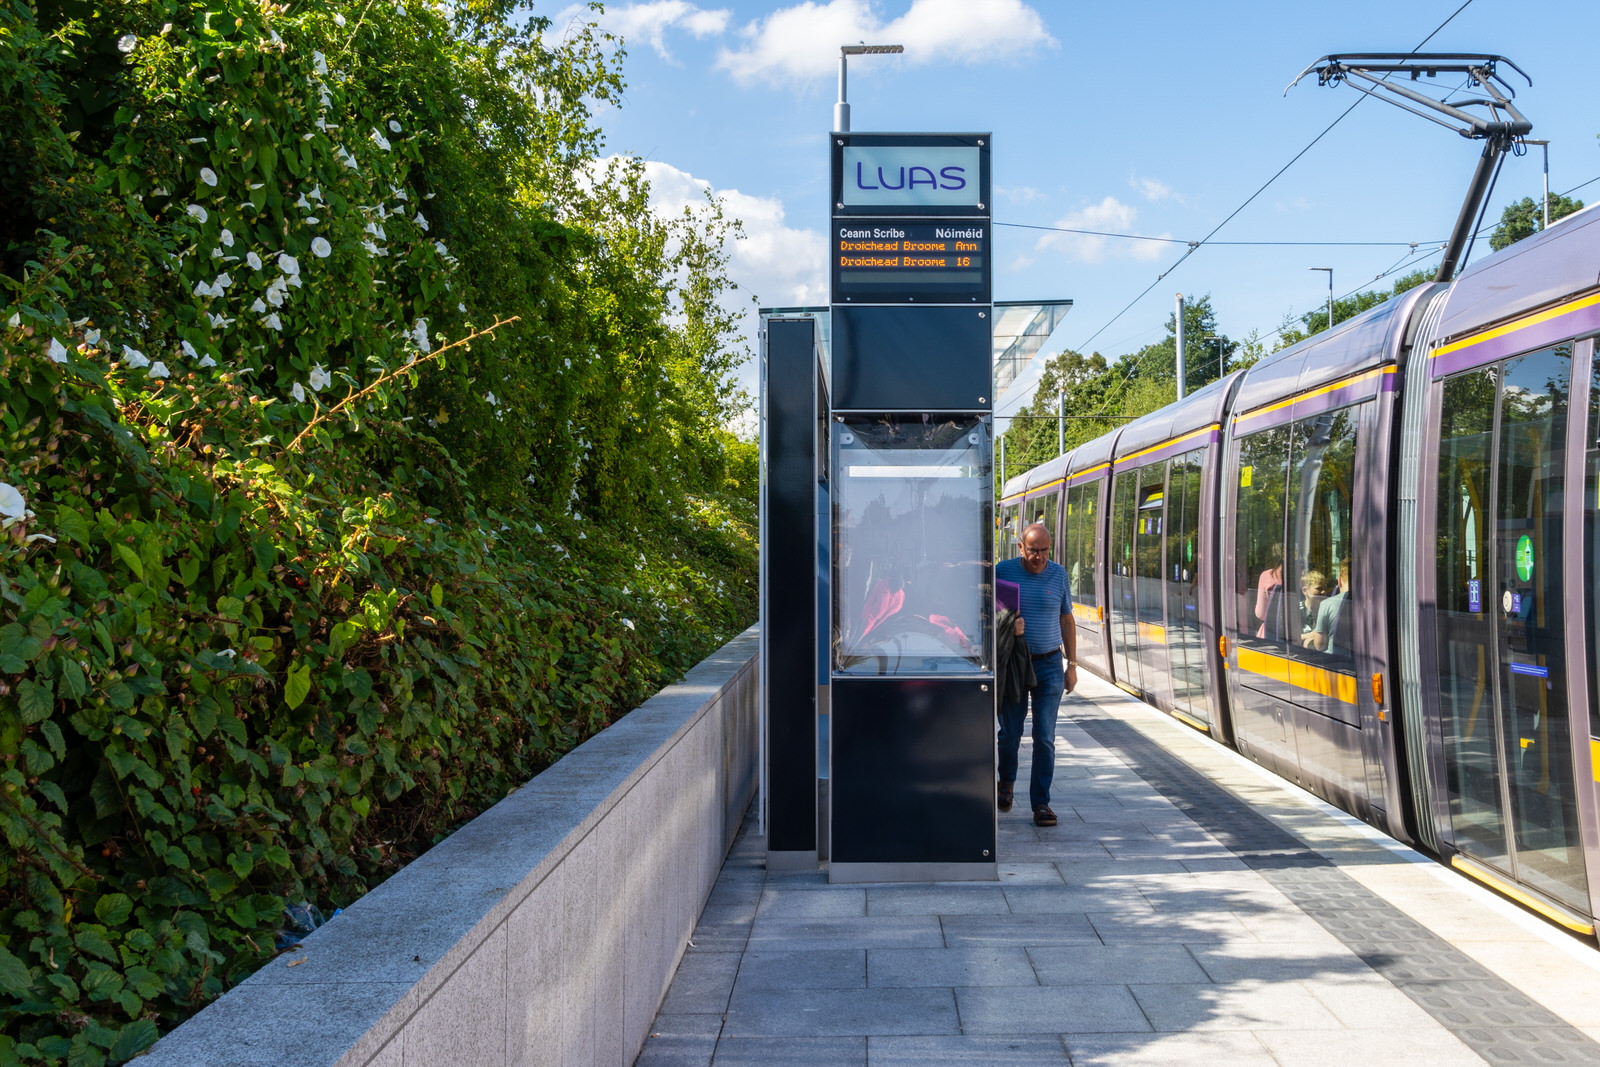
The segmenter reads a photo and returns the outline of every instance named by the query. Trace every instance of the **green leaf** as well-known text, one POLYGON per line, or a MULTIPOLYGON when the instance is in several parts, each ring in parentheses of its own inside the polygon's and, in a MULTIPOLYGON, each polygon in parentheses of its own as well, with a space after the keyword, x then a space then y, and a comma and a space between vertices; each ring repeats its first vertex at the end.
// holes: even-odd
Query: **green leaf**
POLYGON ((285 687, 285 700, 291 709, 297 709, 310 692, 310 665, 304 665, 299 668, 291 670, 288 674, 285 687))
POLYGON ((156 1025, 152 1020, 138 1019, 121 1029, 108 1053, 114 1061, 128 1060, 153 1045, 159 1035, 156 1025))
POLYGON ((45 720, 40 727, 40 731, 45 738, 52 752, 59 758, 64 757, 66 753, 66 744, 59 724, 52 720, 45 720))
POLYGON ((143 581, 144 573, 143 563, 137 552, 129 545, 119 542, 115 546, 118 555, 139 580, 143 581))
POLYGON ((440 583, 435 582, 432 586, 430 592, 430 597, 435 608, 442 607, 444 596, 444 592, 440 583))
POLYGON ((75 659, 65 658, 60 661, 60 673, 61 693, 63 697, 75 700, 80 699, 87 693, 87 680, 81 667, 75 659))
POLYGON ((53 696, 49 685, 26 679, 18 683, 17 694, 19 710, 24 724, 37 723, 49 717, 53 709, 53 696))
POLYGON ((95 904, 95 915, 100 922, 108 926, 120 926, 128 920, 132 911, 132 901, 126 894, 113 893, 101 897, 95 904))
POLYGON ((18 958, 3 947, 0 947, 0 991, 8 995, 17 995, 26 991, 32 986, 32 977, 29 971, 18 958))

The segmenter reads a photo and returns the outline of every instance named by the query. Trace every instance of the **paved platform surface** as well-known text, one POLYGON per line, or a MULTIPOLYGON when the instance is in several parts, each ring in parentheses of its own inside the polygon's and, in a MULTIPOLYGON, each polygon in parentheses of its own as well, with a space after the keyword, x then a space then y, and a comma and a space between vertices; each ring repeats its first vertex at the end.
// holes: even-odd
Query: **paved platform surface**
POLYGON ((999 818, 1000 882, 829 886, 824 872, 766 872, 763 844, 748 825, 728 860, 639 1060, 638 1065, 1209 1064, 1327 1067, 1477 1064, 1600 1064, 1600 951, 1350 818, 1090 675, 1062 707, 1052 803, 1061 825, 1036 830, 1024 802, 999 818))

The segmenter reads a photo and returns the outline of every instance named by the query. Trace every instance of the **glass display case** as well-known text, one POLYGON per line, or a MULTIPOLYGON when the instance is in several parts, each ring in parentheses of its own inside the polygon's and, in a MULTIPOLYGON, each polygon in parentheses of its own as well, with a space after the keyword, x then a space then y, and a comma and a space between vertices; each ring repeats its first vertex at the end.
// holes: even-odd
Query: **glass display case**
POLYGON ((833 434, 833 669, 836 676, 873 677, 987 674, 992 666, 992 480, 988 416, 967 414, 837 415, 833 434))

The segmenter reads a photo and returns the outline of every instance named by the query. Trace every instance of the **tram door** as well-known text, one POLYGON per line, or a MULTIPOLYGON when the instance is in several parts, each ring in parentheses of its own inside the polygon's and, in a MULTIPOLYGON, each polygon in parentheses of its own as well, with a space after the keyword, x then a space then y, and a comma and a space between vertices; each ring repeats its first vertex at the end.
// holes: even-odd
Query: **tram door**
POLYGON ((1207 726, 1211 724, 1203 633, 1200 625, 1198 597, 1199 567, 1199 514, 1202 468, 1202 450, 1194 450, 1172 459, 1168 479, 1164 575, 1166 586, 1166 632, 1175 709, 1207 726))
POLYGON ((1575 800, 1564 641, 1562 512, 1566 498, 1563 484, 1571 376, 1571 347, 1561 345, 1446 378, 1441 384, 1437 495, 1437 630, 1441 717, 1451 835, 1458 851, 1556 899, 1587 912, 1588 898, 1575 800))
POLYGON ((1137 655, 1135 530, 1138 520, 1139 471, 1132 470, 1116 474, 1112 480, 1110 536, 1107 551, 1110 578, 1109 601, 1109 618, 1114 676, 1116 681, 1125 687, 1139 690, 1142 682, 1137 655))

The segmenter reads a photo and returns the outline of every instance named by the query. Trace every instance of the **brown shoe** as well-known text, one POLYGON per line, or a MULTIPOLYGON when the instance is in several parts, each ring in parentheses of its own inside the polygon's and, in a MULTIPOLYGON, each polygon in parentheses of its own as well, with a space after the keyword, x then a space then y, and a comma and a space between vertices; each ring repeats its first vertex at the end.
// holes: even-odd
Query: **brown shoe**
POLYGON ((1013 807, 1013 793, 1014 783, 1001 781, 997 785, 997 807, 1000 812, 1008 812, 1013 807))
POLYGON ((1056 826, 1058 822, 1057 817, 1048 805, 1042 805, 1033 809, 1033 819, 1036 826, 1043 827, 1051 827, 1056 826))

